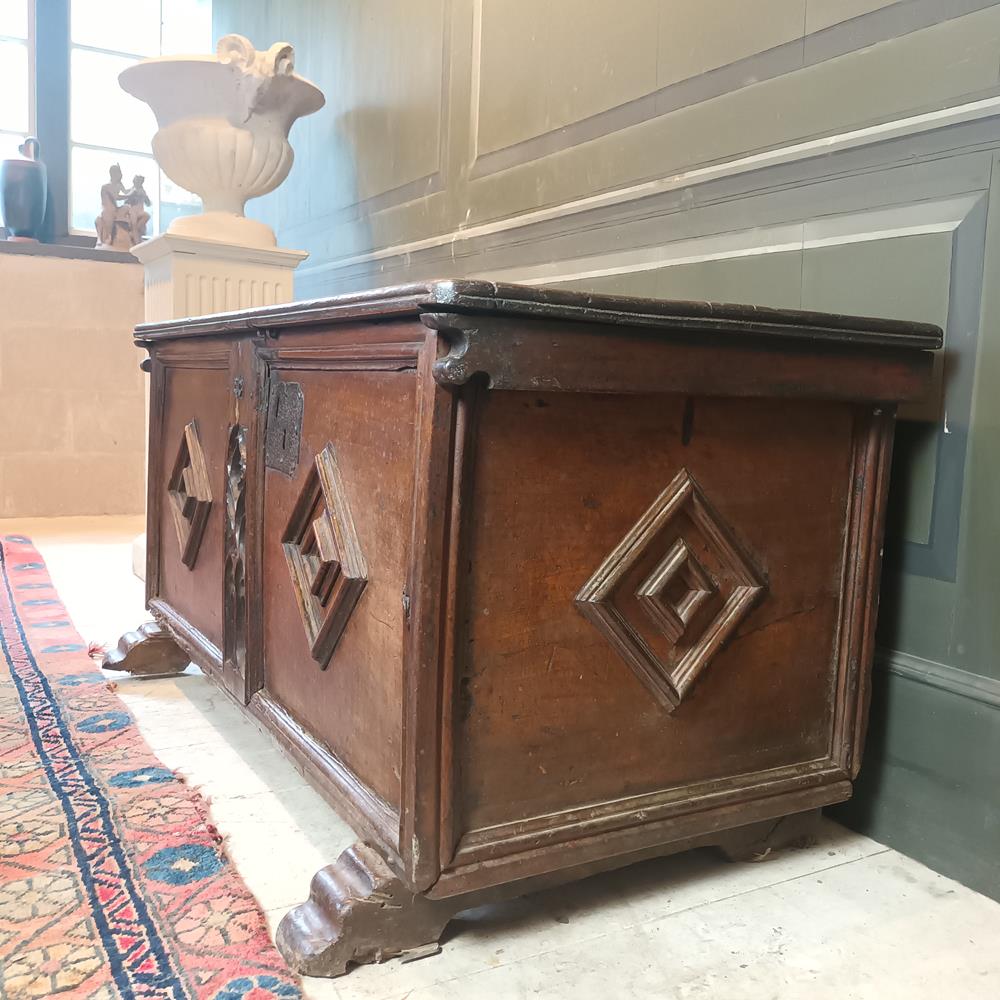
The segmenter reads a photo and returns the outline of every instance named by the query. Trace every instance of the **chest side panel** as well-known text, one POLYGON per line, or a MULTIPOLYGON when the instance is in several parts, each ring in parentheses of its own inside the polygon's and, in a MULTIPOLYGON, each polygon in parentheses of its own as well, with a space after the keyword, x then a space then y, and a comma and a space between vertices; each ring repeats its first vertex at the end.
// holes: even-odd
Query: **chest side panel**
POLYGON ((461 761, 457 800, 461 834, 665 790, 703 789, 744 775, 795 767, 829 756, 833 736, 837 640, 853 450, 854 410, 848 404, 649 396, 486 392, 481 399, 461 590, 467 593, 457 672, 457 755, 461 761))

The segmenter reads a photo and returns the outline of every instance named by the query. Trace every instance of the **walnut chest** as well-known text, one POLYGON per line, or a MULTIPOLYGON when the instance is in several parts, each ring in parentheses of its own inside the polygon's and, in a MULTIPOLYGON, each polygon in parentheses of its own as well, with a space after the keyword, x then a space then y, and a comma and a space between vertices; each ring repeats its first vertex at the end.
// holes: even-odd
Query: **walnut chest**
POLYGON ((152 369, 146 596, 156 622, 127 637, 108 661, 125 669, 158 669, 193 659, 268 728, 358 832, 359 844, 315 876, 310 898, 284 920, 278 939, 285 954, 301 971, 322 974, 433 943, 452 914, 481 901, 693 846, 716 844, 737 855, 776 837, 776 821, 848 798, 862 757, 895 404, 925 394, 941 330, 918 324, 714 304, 605 297, 456 280, 139 327, 152 369))

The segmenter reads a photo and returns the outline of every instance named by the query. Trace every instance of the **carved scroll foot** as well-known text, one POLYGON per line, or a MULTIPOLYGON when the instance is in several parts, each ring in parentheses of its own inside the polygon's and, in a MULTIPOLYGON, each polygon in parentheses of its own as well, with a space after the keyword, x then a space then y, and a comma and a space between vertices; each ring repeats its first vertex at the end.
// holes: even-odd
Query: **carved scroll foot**
POLYGON ((438 951, 437 941, 455 910, 448 902, 430 900, 407 889, 381 856, 370 846, 358 843, 344 851, 336 862, 318 871, 312 880, 309 899, 286 914, 278 928, 276 938, 277 947, 292 969, 306 976, 336 977, 346 973, 350 964, 378 963, 397 956, 417 958, 438 951))
POLYGON ((169 633, 153 620, 140 626, 137 630, 125 633, 118 642, 117 648, 107 653, 101 662, 104 669, 127 672, 137 676, 166 675, 183 672, 191 660, 188 655, 177 645, 169 633))
POLYGON ((757 823, 727 832, 716 846, 726 859, 733 862, 758 862, 769 860, 780 850, 810 846, 816 842, 820 811, 817 809, 784 817, 780 819, 757 823))

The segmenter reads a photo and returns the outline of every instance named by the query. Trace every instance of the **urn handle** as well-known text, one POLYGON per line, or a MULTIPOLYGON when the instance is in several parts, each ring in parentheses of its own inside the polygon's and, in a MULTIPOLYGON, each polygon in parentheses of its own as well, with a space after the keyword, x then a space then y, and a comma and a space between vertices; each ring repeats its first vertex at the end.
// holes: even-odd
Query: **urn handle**
POLYGON ((28 136, 18 148, 20 153, 26 158, 33 161, 38 161, 40 158, 40 142, 35 136, 28 136))

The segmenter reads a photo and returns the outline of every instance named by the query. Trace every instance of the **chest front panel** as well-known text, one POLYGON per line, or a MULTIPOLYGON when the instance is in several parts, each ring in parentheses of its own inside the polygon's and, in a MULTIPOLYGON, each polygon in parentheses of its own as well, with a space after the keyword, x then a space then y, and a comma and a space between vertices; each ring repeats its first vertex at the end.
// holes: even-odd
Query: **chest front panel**
MULTIPOLYGON (((413 509, 416 376, 414 371, 396 371, 276 370, 290 397, 300 392, 302 418, 297 460, 290 461, 286 429, 269 428, 268 445, 272 459, 264 471, 263 559, 264 691, 382 798, 398 809, 400 794, 404 623, 408 558, 413 509)), ((280 417, 275 406, 268 419, 280 417)))
POLYGON ((221 650, 223 642, 223 580, 227 443, 233 408, 228 352, 223 349, 205 352, 197 361, 181 359, 165 351, 160 372, 162 404, 150 417, 158 422, 159 447, 152 454, 157 463, 151 467, 151 508, 156 514, 159 548, 157 579, 146 581, 151 595, 162 601, 221 650))

